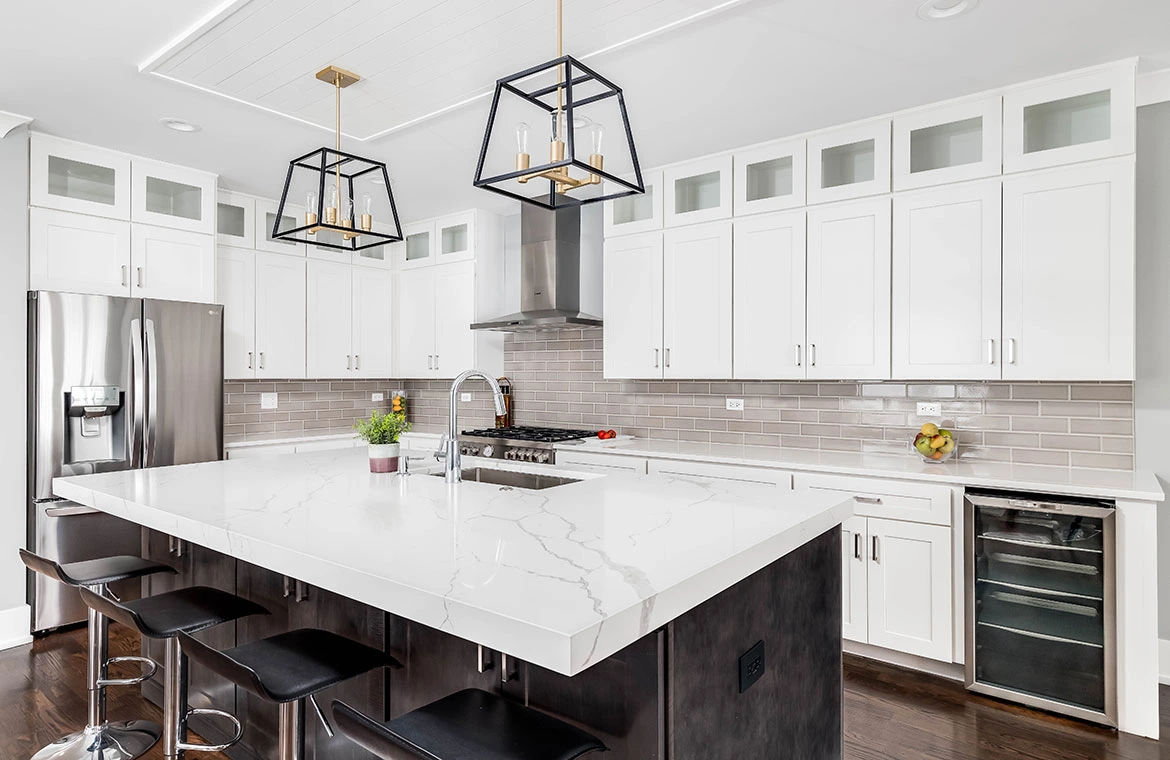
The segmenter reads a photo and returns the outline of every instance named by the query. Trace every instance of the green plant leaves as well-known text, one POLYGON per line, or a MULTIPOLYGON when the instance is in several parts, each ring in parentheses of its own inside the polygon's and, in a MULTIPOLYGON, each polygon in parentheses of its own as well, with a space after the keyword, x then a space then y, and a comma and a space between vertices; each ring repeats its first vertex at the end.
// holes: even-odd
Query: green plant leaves
POLYGON ((397 412, 382 413, 374 409, 369 418, 357 420, 354 425, 357 435, 371 445, 380 445, 397 443, 401 434, 411 429, 411 423, 407 421, 404 413, 397 412))

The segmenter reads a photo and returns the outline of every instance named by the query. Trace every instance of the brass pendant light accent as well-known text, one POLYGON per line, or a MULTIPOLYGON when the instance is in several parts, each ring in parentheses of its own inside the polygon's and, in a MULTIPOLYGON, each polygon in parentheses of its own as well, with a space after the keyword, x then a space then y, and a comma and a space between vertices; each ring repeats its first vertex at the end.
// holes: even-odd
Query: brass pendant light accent
POLYGON ((595 202, 645 192, 644 185, 621 89, 563 51, 563 0, 557 0, 556 59, 498 80, 478 162, 474 185, 518 200, 553 209, 595 202), (514 160, 504 164, 500 157, 506 153, 498 146, 507 139, 496 134, 509 120, 505 113, 530 115, 533 121, 550 123, 548 162, 534 166, 528 148, 531 129, 527 120, 516 123, 514 160), (621 122, 623 142, 617 142, 619 156, 610 156, 609 169, 601 148, 605 131, 599 114, 612 124, 614 119, 621 122), (588 129, 591 147, 587 160, 578 159, 576 131, 588 129), (494 168, 485 177, 485 166, 491 164, 494 168), (556 77, 552 84, 547 83, 550 73, 556 77))
POLYGON ((315 78, 335 88, 335 148, 323 147, 291 161, 272 231, 272 238, 349 251, 358 251, 403 240, 402 231, 385 163, 346 153, 341 150, 341 91, 361 80, 359 75, 335 66, 330 66, 316 73, 315 78), (306 198, 304 209, 295 209, 289 196, 306 198))

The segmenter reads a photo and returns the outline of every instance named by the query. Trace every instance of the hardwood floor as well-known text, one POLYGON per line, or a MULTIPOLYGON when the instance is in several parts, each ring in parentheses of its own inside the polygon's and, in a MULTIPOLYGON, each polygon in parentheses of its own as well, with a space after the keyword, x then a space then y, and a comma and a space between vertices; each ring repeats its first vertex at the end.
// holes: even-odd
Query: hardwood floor
MULTIPOLYGON (((959 684, 849 656, 846 660, 845 727, 847 760, 1170 760, 1170 741, 1159 743, 968 694, 959 684)), ((0 652, 0 759, 23 760, 54 739, 81 726, 85 713, 85 634, 83 629, 40 638, 31 646, 0 652)), ((110 719, 145 718, 161 722, 160 711, 141 697, 135 688, 112 688, 109 693, 110 719)), ((111 628, 111 655, 136 654, 138 637, 117 624, 111 628)), ((1162 733, 1170 738, 1170 687, 1161 687, 1162 733)), ((158 744, 146 757, 152 760, 163 758, 158 744)), ((227 760, 223 755, 198 754, 204 760, 227 760)))

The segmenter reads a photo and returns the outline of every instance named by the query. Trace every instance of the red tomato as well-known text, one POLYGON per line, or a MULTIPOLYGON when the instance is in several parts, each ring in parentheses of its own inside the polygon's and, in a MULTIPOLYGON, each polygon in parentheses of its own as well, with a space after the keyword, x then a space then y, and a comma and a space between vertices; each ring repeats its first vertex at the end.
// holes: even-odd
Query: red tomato
POLYGON ((615 438, 617 434, 614 430, 608 430, 607 433, 606 438, 609 439, 615 438))

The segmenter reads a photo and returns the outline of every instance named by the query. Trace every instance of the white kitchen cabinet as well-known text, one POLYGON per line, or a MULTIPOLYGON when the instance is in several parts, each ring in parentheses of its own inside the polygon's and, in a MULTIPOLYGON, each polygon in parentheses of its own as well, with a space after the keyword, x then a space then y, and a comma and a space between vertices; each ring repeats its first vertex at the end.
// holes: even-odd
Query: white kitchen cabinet
POLYGON ((434 220, 403 225, 403 241, 394 245, 401 251, 399 258, 402 270, 434 265, 437 259, 435 252, 436 248, 437 229, 434 220))
POLYGON ((30 187, 29 202, 31 206, 128 221, 130 217, 131 158, 127 155, 33 132, 30 143, 30 187))
POLYGON ((888 193, 891 186, 891 121, 886 119, 869 123, 828 131, 808 138, 807 151, 809 168, 808 177, 807 200, 810 205, 888 193))
POLYGON ((1129 157, 1005 178, 1003 193, 1003 378, 1007 380, 1133 380, 1134 374, 1135 311, 1134 160, 1129 157))
POLYGON ((805 377, 805 287, 806 219, 803 210, 738 218, 734 222, 733 274, 733 376, 737 379, 796 379, 805 377))
POLYGON ((733 196, 732 179, 733 165, 731 155, 707 158, 663 170, 664 202, 664 224, 667 228, 731 218, 732 213, 733 196))
POLYGON ((663 232, 623 236, 606 240, 604 248, 604 302, 603 317, 606 327, 604 346, 604 377, 609 378, 644 378, 661 377, 663 372, 662 350, 663 334, 663 232))
MULTIPOLYGON (((257 250, 288 255, 305 256, 305 245, 298 242, 272 238, 277 216, 278 203, 270 200, 255 199, 255 220, 258 225, 255 236, 255 246, 257 250)), ((281 230, 292 228, 299 225, 303 219, 305 211, 303 207, 290 204, 285 209, 280 226, 281 230)))
POLYGON ((220 245, 217 250, 216 275, 216 292, 217 302, 223 304, 223 350, 225 379, 247 379, 255 377, 256 355, 255 345, 256 329, 256 251, 220 245))
POLYGON ((216 175, 192 169, 159 162, 134 158, 131 167, 131 221, 139 223, 212 235, 216 234, 216 175))
POLYGON ((667 230, 664 235, 662 302, 663 348, 663 378, 731 378, 732 368, 732 223, 728 220, 667 230))
POLYGON ((786 471, 768 468, 689 461, 677 461, 657 459, 650 459, 647 468, 649 474, 696 481, 726 481, 761 484, 775 486, 783 490, 792 490, 792 474, 786 471))
POLYGON ((475 320, 475 268, 473 262, 440 266, 435 271, 435 323, 434 368, 437 377, 453 377, 466 370, 475 367, 476 359, 475 343, 476 333, 469 328, 475 320))
POLYGON ((216 227, 216 240, 217 244, 250 249, 255 247, 256 233, 256 199, 250 196, 219 190, 217 196, 216 227))
POLYGON ((33 207, 29 211, 30 289, 121 296, 130 296, 130 266, 131 226, 127 222, 51 209, 33 207))
POLYGON ((867 517, 853 516, 843 521, 841 527, 842 553, 842 601, 843 607, 842 624, 842 634, 845 639, 853 641, 866 642, 868 638, 868 563, 867 548, 868 534, 867 517))
POLYGON ((1004 96, 1004 172, 1018 172, 1130 154, 1135 150, 1136 115, 1135 98, 1135 63, 1127 62, 1094 70, 1052 79, 1041 83, 1010 90, 1004 96))
POLYGON ((156 227, 152 225, 133 223, 131 227, 131 293, 132 297, 197 302, 210 302, 215 300, 215 239, 212 235, 184 230, 156 227))
POLYGON ((893 292, 892 375, 899 379, 999 379, 1001 375, 999 354, 1001 329, 1001 182, 996 180, 939 187, 895 197, 893 232, 893 292))
POLYGON ((359 266, 382 269, 391 269, 393 260, 392 245, 388 243, 358 250, 352 253, 352 263, 359 266))
POLYGON ((890 375, 890 343, 891 211, 889 198, 880 198, 809 209, 807 219, 807 377, 831 379, 888 379, 890 375))
POLYGON ((791 140, 743 151, 738 151, 733 155, 734 171, 734 190, 733 211, 736 216, 777 211, 806 205, 806 141, 802 140, 791 140))
POLYGON ((406 269, 396 274, 396 291, 394 296, 395 314, 395 338, 393 344, 395 376, 407 379, 434 377, 433 360, 436 311, 433 268, 406 269))
POLYGON ((365 378, 384 378, 392 375, 393 295, 393 278, 390 271, 356 267, 351 269, 353 309, 352 348, 354 355, 354 375, 365 378))
POLYGON ((615 473, 647 474, 649 461, 645 458, 574 450, 559 448, 556 454, 556 466, 563 469, 610 474, 615 473))
POLYGON ((502 354, 498 356, 494 350, 499 337, 471 330, 470 326, 476 319, 476 262, 463 262, 405 270, 397 274, 395 333, 394 349, 396 378, 451 378, 470 368, 477 368, 493 375, 502 373, 502 354))
POLYGON ((437 219, 434 224, 435 232, 434 246, 435 250, 435 263, 449 263, 474 259, 476 254, 476 210, 469 210, 437 219))
MULTIPOLYGON (((643 172, 643 185, 646 192, 618 198, 604 203, 604 234, 607 238, 620 235, 645 233, 663 229, 663 171, 643 172)), ((617 188, 610 185, 606 185, 606 193, 617 188)))
POLYGON ((833 492, 854 498, 854 511, 857 515, 949 526, 952 522, 952 506, 954 494, 950 486, 927 483, 841 475, 832 475, 812 473, 798 473, 794 479, 794 488, 833 492))
POLYGON ((354 370, 352 346, 353 312, 351 266, 347 264, 313 259, 310 252, 306 275, 306 371, 309 378, 323 379, 348 377, 354 370))
POLYGON ((306 261, 302 258, 264 252, 256 252, 256 309, 255 326, 256 366, 255 377, 260 378, 301 378, 306 376, 306 261))
POLYGON ((904 190, 994 176, 1002 172, 1002 97, 994 96, 971 101, 932 107, 895 117, 893 121, 893 190, 904 190))

